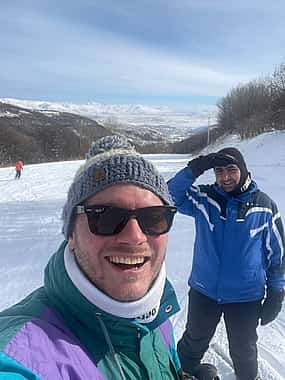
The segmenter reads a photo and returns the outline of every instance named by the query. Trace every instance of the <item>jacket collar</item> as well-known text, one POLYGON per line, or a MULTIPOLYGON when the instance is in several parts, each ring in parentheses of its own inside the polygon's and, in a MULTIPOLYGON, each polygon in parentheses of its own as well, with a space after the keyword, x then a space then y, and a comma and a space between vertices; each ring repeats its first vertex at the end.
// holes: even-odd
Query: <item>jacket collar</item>
POLYGON ((120 302, 111 298, 95 286, 86 276, 79 267, 74 254, 67 245, 64 252, 64 260, 65 268, 69 277, 75 286, 85 298, 98 307, 108 313, 125 318, 133 318, 142 323, 146 323, 150 322, 156 318, 164 289, 166 277, 165 263, 164 262, 158 275, 151 288, 145 296, 136 301, 130 302, 120 302))
POLYGON ((250 185, 248 189, 244 193, 240 193, 240 194, 236 196, 231 196, 233 195, 229 193, 224 191, 222 188, 215 183, 213 186, 216 192, 223 196, 226 200, 235 199, 238 201, 242 202, 246 202, 250 199, 251 195, 257 191, 258 189, 258 187, 255 181, 252 180, 250 185))
POLYGON ((113 325, 116 326, 119 324, 126 327, 132 325, 135 327, 140 326, 144 327, 150 330, 157 328, 172 315, 179 311, 177 299, 173 288, 169 281, 166 280, 162 296, 158 314, 154 321, 143 325, 133 319, 117 317, 104 311, 89 301, 74 285, 67 273, 64 262, 64 250, 68 242, 64 241, 56 253, 51 258, 45 270, 45 289, 50 301, 67 319, 83 323, 91 329, 98 329, 98 324, 96 319, 96 315, 100 315, 109 326, 113 325))

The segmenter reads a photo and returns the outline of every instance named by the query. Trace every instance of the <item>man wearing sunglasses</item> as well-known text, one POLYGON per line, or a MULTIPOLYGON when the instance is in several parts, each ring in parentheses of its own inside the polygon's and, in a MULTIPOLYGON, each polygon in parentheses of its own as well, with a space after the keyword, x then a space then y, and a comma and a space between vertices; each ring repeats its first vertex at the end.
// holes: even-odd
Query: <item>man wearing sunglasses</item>
POLYGON ((37 290, 23 301, 0 314, 0 375, 8 379, 77 380, 180 380, 180 365, 175 347, 170 317, 179 310, 174 290, 166 278, 165 261, 168 234, 176 211, 164 180, 152 164, 136 152, 126 139, 118 136, 108 136, 97 141, 92 146, 85 162, 78 170, 69 189, 63 212, 63 230, 65 241, 47 265, 45 272, 44 287, 37 290))
POLYGON ((284 275, 285 264, 284 259, 284 233, 280 215, 274 201, 267 195, 258 189, 256 182, 252 180, 241 152, 235 148, 227 147, 218 152, 198 157, 189 162, 187 167, 178 172, 167 184, 178 209, 181 213, 194 217, 196 230, 192 268, 189 283, 190 289, 186 329, 178 345, 178 352, 184 372, 199 377, 198 372, 212 370, 212 366, 206 363, 200 364, 223 314, 229 343, 229 349, 237 379, 242 380, 258 380, 257 347, 257 328, 260 319, 262 325, 266 325, 275 319, 280 311, 284 297, 285 280, 284 275), (214 169, 216 182, 211 185, 192 185, 197 178, 208 169, 214 169))

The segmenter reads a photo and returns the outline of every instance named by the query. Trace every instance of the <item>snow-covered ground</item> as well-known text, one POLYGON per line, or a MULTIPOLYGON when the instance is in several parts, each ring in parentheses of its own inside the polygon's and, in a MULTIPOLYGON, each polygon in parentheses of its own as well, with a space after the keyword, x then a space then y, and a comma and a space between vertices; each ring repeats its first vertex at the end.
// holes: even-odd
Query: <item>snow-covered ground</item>
MULTIPOLYGON (((0 283, 1 292, 0 305, 1 310, 19 300, 35 288, 42 284, 44 268, 49 258, 56 249, 62 240, 60 215, 68 187, 80 162, 69 162, 53 163, 25 166, 22 177, 19 181, 14 181, 14 168, 6 168, 0 169, 0 283)), ((219 145, 214 146, 210 150, 216 150, 224 146, 236 146, 244 153, 253 177, 258 183, 261 189, 268 193, 278 203, 281 214, 285 217, 285 152, 285 132, 267 134, 242 143, 234 137, 219 145)), ((167 262, 168 274, 176 289, 181 306, 181 311, 173 320, 177 340, 181 335, 184 329, 187 307, 187 278, 191 267, 192 249, 194 238, 194 227, 192 219, 178 214, 170 234, 167 262)), ((268 326, 259 328, 259 361, 262 380, 278 380, 285 379, 285 311, 284 307, 278 319, 268 326)), ((218 367, 222 380, 235 380, 230 363, 224 325, 221 323, 205 358, 218 367)), ((148 155, 167 179, 186 164, 190 157, 186 155, 148 155)), ((207 172, 198 180, 202 182, 214 180, 213 173, 207 172)))

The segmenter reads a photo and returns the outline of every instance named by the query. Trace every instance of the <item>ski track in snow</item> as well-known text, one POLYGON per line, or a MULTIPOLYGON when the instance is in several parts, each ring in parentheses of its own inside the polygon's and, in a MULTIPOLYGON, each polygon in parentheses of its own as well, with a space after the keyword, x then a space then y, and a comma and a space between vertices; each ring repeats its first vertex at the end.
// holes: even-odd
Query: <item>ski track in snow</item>
MULTIPOLYGON (((1 289, 0 310, 18 301, 43 283, 43 275, 44 267, 63 239, 61 232, 61 212, 69 185, 81 161, 53 163, 25 166, 20 181, 14 181, 14 167, 0 169, 0 282, 1 289)), ((205 151, 214 151, 225 146, 235 145, 244 153, 249 167, 262 190, 266 191, 278 204, 281 214, 285 216, 285 200, 283 201, 285 190, 285 133, 280 132, 259 136, 252 140, 241 142, 233 136, 223 143, 205 151)), ((188 293, 187 279, 191 269, 192 249, 195 233, 194 223, 191 218, 178 214, 169 236, 169 243, 166 261, 169 277, 176 290, 182 310, 172 318, 177 341, 184 331, 187 311, 188 293)), ((258 329, 259 339, 258 344, 260 373, 263 380, 285 380, 285 313, 283 308, 278 319, 269 325, 258 329)), ((235 380, 228 350, 228 346, 224 323, 221 321, 204 359, 216 365, 222 380, 235 380)), ((166 179, 170 178, 176 171, 184 166, 191 157, 187 155, 167 155, 147 155, 156 165, 166 179)), ((213 182, 213 174, 209 171, 199 178, 200 183, 213 182)))

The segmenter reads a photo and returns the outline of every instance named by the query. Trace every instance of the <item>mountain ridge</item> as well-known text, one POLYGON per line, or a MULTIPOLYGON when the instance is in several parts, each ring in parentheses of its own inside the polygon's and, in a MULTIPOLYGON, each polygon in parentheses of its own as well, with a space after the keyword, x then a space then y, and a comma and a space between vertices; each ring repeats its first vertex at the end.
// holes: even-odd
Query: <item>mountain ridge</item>
POLYGON ((64 102, 55 102, 31 100, 24 100, 9 98, 2 98, 1 101, 7 104, 15 105, 24 108, 36 110, 55 110, 63 112, 69 112, 81 115, 95 120, 103 125, 106 124, 116 128, 122 126, 126 127, 151 128, 161 134, 162 138, 166 138, 172 140, 182 139, 186 136, 192 133, 194 129, 216 123, 217 107, 212 105, 198 105, 186 107, 172 107, 164 105, 123 104, 106 104, 95 102, 91 102, 80 104, 64 102))
POLYGON ((193 129, 180 131, 171 125, 145 126, 120 123, 112 120, 105 121, 104 125, 97 121, 83 115, 49 108, 45 109, 46 103, 37 104, 37 108, 26 108, 4 102, 0 98, 0 165, 5 166, 13 164, 20 158, 27 163, 33 163, 79 159, 83 158, 91 142, 103 136, 111 134, 121 134, 127 136, 140 153, 187 153, 203 147, 206 143, 209 126, 193 129))

